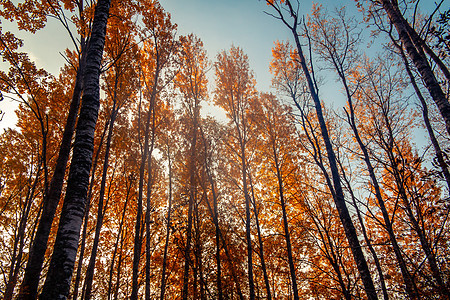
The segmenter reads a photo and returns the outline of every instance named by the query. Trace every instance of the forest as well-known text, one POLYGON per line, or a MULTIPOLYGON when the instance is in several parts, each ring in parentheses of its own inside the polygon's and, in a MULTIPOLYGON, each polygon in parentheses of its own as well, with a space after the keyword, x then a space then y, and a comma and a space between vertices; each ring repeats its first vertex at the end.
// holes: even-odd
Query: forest
POLYGON ((302 0, 260 0, 267 17, 291 34, 288 41, 274 41, 269 72, 276 93, 260 92, 246 52, 238 44, 216 53, 207 53, 202 40, 194 34, 180 35, 177 25, 158 0, 0 0, 0 21, 14 22, 21 31, 34 33, 44 28, 50 18, 58 21, 74 44, 63 53, 66 61, 57 75, 37 66, 29 54, 21 49, 25 41, 0 27, 0 101, 17 100, 17 124, 0 132, 0 299, 222 299, 450 299, 450 102, 450 6, 448 1, 392 0, 356 0, 349 3, 359 15, 348 14, 348 7, 327 7, 317 2, 308 13, 301 10, 302 0), (345 104, 333 105, 323 96, 324 76, 332 77, 345 104), (368 52, 362 36, 384 40, 376 52, 368 52), (223 119, 203 112, 208 105, 224 112, 223 119), (429 9, 421 10, 424 1, 429 9))

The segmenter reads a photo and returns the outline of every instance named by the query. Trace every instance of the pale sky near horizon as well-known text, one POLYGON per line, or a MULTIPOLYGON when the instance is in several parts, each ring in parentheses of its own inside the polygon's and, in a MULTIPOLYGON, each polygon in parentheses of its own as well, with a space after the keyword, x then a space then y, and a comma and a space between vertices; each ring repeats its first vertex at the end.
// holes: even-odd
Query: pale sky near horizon
MULTIPOLYGON (((194 33, 202 39, 210 60, 214 61, 218 51, 229 49, 232 45, 241 47, 249 57, 250 67, 254 71, 258 89, 263 92, 275 92, 270 88, 271 76, 268 69, 271 58, 271 49, 275 41, 291 39, 290 33, 282 23, 268 15, 264 11, 272 12, 270 8, 266 5, 264 0, 160 0, 161 5, 171 14, 173 22, 178 24, 178 34, 184 34, 194 33)), ((25 41, 22 51, 27 52, 36 63, 38 67, 43 67, 56 76, 65 61, 60 54, 66 47, 73 48, 67 34, 59 23, 55 19, 50 19, 47 27, 34 35, 20 31, 17 35, 25 41)), ((357 19, 362 19, 355 7, 355 0, 325 0, 313 2, 320 3, 330 11, 337 7, 346 6, 350 14, 354 14, 357 19)), ((5 115, 0 123, 0 128, 13 126, 15 122, 15 114, 11 111, 13 106, 5 99, 0 105, 0 110, 5 111, 5 115)), ((333 91, 336 96, 336 84, 333 78, 327 79, 322 93, 333 91)), ((306 0, 301 2, 301 13, 306 14, 310 12, 313 1, 306 0)), ((0 25, 6 31, 15 28, 2 19, 0 25)), ((0 61, 0 68, 4 67, 0 61)))

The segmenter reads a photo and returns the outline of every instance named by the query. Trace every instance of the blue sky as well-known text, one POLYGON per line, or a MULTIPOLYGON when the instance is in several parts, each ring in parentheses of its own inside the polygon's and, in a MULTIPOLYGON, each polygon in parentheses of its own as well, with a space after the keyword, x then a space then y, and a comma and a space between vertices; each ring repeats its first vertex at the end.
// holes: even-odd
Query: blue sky
MULTIPOLYGON (((267 15, 264 11, 270 11, 264 0, 160 0, 161 5, 171 14, 173 22, 178 24, 178 34, 186 34, 193 33, 202 39, 211 61, 214 61, 215 57, 219 51, 228 49, 233 45, 241 47, 249 58, 251 67, 255 73, 258 90, 266 92, 274 91, 270 88, 271 76, 268 69, 271 58, 271 51, 274 41, 291 39, 290 33, 281 22, 267 15)), ((65 61, 60 54, 66 47, 73 48, 67 34, 61 25, 55 19, 49 19, 48 26, 34 35, 26 32, 17 32, 14 25, 2 20, 3 31, 11 30, 24 40, 25 44, 22 51, 27 52, 37 65, 56 75, 65 61)), ((358 17, 354 0, 336 0, 316 1, 322 4, 329 10, 345 5, 351 13, 358 17)), ((15 116, 12 110, 14 106, 6 100, 0 103, 0 109, 7 112, 0 124, 0 128, 15 125, 15 116)), ((327 78, 321 91, 324 96, 331 94, 335 97, 337 86, 333 78, 327 78)), ((301 1, 302 8, 301 12, 306 14, 311 11, 312 1, 301 1)), ((422 0, 421 2, 433 5, 432 0, 422 0)), ((4 67, 0 61, 0 68, 4 67)), ((448 6, 449 0, 445 0, 448 6)))

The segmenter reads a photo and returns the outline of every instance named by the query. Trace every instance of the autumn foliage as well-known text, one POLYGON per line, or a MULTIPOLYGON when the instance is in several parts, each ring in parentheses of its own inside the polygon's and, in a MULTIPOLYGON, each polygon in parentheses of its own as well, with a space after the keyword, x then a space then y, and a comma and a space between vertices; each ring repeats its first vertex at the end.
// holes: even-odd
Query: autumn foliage
POLYGON ((303 19, 297 1, 267 1, 260 7, 294 33, 292 41, 275 41, 269 70, 275 92, 259 91, 245 51, 237 45, 208 57, 203 41, 194 34, 178 35, 176 23, 158 1, 112 0, 103 44, 98 53, 99 101, 95 118, 89 118, 92 88, 88 81, 96 34, 94 21, 99 9, 96 3, 81 1, 4 1, 0 5, 0 16, 32 34, 45 27, 49 16, 60 21, 74 43, 64 54, 67 62, 56 75, 36 66, 28 54, 20 51, 24 41, 0 28, 0 88, 1 96, 18 102, 16 126, 0 133, 0 298, 7 299, 44 299, 54 283, 66 298, 85 299, 450 299, 450 250, 448 156, 450 111, 445 111, 449 101, 448 54, 445 49, 448 10, 439 16, 415 15, 414 1, 357 1, 354 5, 366 22, 362 25, 343 8, 328 10, 319 4, 303 19), (84 157, 83 190, 75 212, 65 210, 74 196, 73 183, 82 179, 68 173, 80 163, 79 156, 84 157), (365 52, 364 36, 371 40, 384 35, 385 46, 376 54, 365 52), (325 85, 335 81, 342 95, 343 102, 321 92, 325 85), (73 257, 57 264, 59 246, 73 249, 73 257), (213 117, 204 113, 206 105, 224 113, 225 117, 213 117), (83 125, 93 132, 88 146, 83 125), (68 232, 73 238, 69 244, 59 237, 68 232), (415 135, 426 130, 426 137, 418 140, 415 135), (365 33, 369 25, 372 35, 365 33))

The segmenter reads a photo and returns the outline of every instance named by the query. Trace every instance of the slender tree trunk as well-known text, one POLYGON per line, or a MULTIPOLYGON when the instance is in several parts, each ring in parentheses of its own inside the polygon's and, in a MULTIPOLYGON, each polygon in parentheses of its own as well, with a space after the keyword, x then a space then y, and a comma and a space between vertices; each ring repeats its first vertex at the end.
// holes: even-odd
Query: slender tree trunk
POLYGON ((168 168, 169 172, 168 177, 169 175, 169 184, 168 207, 167 215, 166 232, 166 236, 164 248, 163 263, 162 268, 161 281, 161 285, 160 300, 164 300, 165 291, 166 287, 166 275, 167 261, 167 257, 169 242, 171 226, 171 221, 172 199, 172 167, 171 154, 170 150, 169 141, 167 141, 168 168))
MULTIPOLYGON (((220 243, 220 232, 218 218, 218 207, 217 198, 215 194, 215 189, 212 188, 213 196, 213 210, 214 210, 213 214, 214 214, 213 220, 215 227, 215 233, 216 251, 215 256, 217 267, 217 271, 216 269, 217 274, 216 279, 218 294, 218 298, 219 300, 223 300, 223 295, 221 277, 221 265, 220 248, 221 250, 220 243)), ((211 182, 212 186, 213 188, 213 182, 212 184, 211 182)))
MULTIPOLYGON (((369 250, 372 255, 378 273, 380 284, 382 289, 383 295, 384 300, 388 300, 389 298, 385 282, 385 278, 382 269, 380 261, 376 252, 368 236, 364 222, 363 217, 359 208, 357 204, 357 200, 355 196, 352 188, 350 182, 346 176, 344 169, 340 162, 338 160, 339 166, 340 164, 343 180, 346 182, 351 199, 356 212, 361 229, 363 236, 369 250)), ((408 274, 410 277, 409 273, 408 274)))
MULTIPOLYGON (((9 278, 8 279, 3 299, 12 299, 14 290, 17 283, 20 268, 22 264, 22 259, 24 247, 24 243, 26 226, 32 203, 34 198, 34 194, 37 186, 42 169, 42 160, 38 165, 35 178, 32 184, 29 188, 25 199, 24 204, 21 215, 17 232, 13 245, 13 253, 10 266, 9 278)), ((29 181, 31 184, 32 173, 30 173, 29 181)))
POLYGON ((293 9, 289 0, 285 0, 288 6, 292 17, 294 18, 292 27, 288 25, 294 37, 297 48, 300 64, 303 72, 306 78, 310 93, 313 100, 323 139, 328 157, 332 178, 335 193, 333 198, 337 209, 356 264, 367 296, 369 300, 373 300, 378 299, 374 284, 363 252, 358 238, 357 233, 345 202, 345 198, 340 181, 340 177, 336 161, 336 158, 323 114, 320 100, 312 79, 311 74, 307 66, 297 31, 298 17, 293 9))
MULTIPOLYGON (((31 247, 28 261, 18 297, 18 299, 36 299, 38 286, 43 263, 44 262, 48 239, 54 217, 61 195, 67 164, 70 154, 72 138, 78 113, 82 88, 81 78, 83 71, 83 64, 81 59, 78 71, 76 76, 73 94, 61 142, 60 148, 53 175, 48 192, 43 201, 43 211, 40 218, 38 227, 31 247)), ((82 42, 82 48, 84 47, 82 42)))
POLYGON ((152 187, 153 183, 152 168, 152 155, 154 147, 155 142, 156 126, 155 124, 156 120, 155 109, 155 105, 153 105, 152 116, 152 134, 150 148, 148 157, 147 162, 147 168, 148 178, 147 182, 146 203, 145 226, 146 236, 146 253, 145 276, 145 299, 150 300, 151 293, 150 286, 150 275, 151 253, 151 241, 150 224, 151 222, 150 217, 152 210, 151 201, 152 187))
MULTIPOLYGON (((221 280, 221 271, 220 248, 220 243, 219 238, 222 242, 223 248, 225 252, 227 258, 230 264, 230 270, 232 274, 233 279, 235 283, 238 295, 240 300, 244 300, 244 299, 237 276, 234 269, 232 259, 227 246, 226 241, 220 229, 218 219, 217 202, 217 195, 214 184, 214 181, 209 169, 207 161, 205 157, 205 164, 204 164, 209 182, 211 186, 211 190, 213 198, 213 202, 215 207, 213 211, 209 202, 210 201, 206 201, 208 208, 210 214, 212 219, 215 224, 216 232, 216 252, 217 272, 217 276, 218 294, 219 292, 218 298, 221 299, 224 297, 223 292, 221 280)), ((205 143, 205 153, 208 153, 207 149, 205 143)), ((205 140, 204 135, 202 140, 205 140)), ((203 188, 206 190, 206 187, 203 188)))
POLYGON ((259 216, 258 210, 256 204, 256 199, 254 193, 252 177, 248 173, 250 187, 251 191, 252 197, 253 210, 255 215, 255 221, 257 230, 258 240, 260 250, 259 253, 261 261, 261 266, 263 273, 264 283, 265 281, 266 295, 267 299, 271 300, 272 298, 267 270, 264 255, 264 247, 262 239, 260 226, 259 221, 259 216))
POLYGON ((120 284, 121 274, 122 269, 121 268, 123 260, 123 254, 122 256, 123 250, 123 244, 125 239, 126 233, 126 231, 125 230, 125 234, 122 234, 119 258, 117 269, 116 284, 114 291, 114 300, 116 300, 118 299, 119 291, 120 284))
POLYGON ((85 283, 86 287, 83 299, 90 300, 91 296, 92 286, 95 268, 95 264, 100 236, 101 229, 103 224, 104 210, 104 198, 106 186, 107 175, 109 160, 111 144, 112 136, 115 120, 117 115, 116 104, 116 97, 114 97, 114 101, 113 106, 111 113, 111 117, 109 121, 109 127, 108 134, 106 142, 104 159, 102 177, 100 188, 99 200, 98 204, 97 213, 97 219, 94 238, 91 254, 87 270, 86 271, 85 283))
POLYGON ((89 172, 91 168, 95 126, 97 121, 99 106, 99 92, 100 88, 99 84, 100 68, 103 51, 110 4, 110 0, 99 0, 95 9, 92 31, 86 58, 86 68, 83 81, 85 86, 77 128, 72 160, 69 175, 66 195, 62 209, 56 241, 47 276, 40 299, 59 299, 67 297, 69 293, 71 279, 76 257, 81 226, 84 213, 89 182, 89 172))
POLYGON ((189 199, 187 233, 186 243, 185 254, 184 252, 185 257, 183 279, 182 299, 187 300, 188 298, 189 267, 190 263, 190 251, 192 235, 193 211, 195 199, 195 195, 196 183, 195 179, 196 171, 196 148, 198 125, 199 112, 198 101, 197 99, 194 99, 194 112, 192 128, 192 136, 190 153, 188 169, 189 171, 189 199))
POLYGON ((437 106, 446 124, 447 133, 450 134, 450 104, 447 99, 428 62, 428 61, 421 48, 419 50, 415 45, 420 44, 420 41, 414 40, 414 36, 410 36, 409 33, 408 26, 405 25, 407 22, 399 11, 396 3, 391 0, 381 0, 381 3, 389 18, 391 23, 395 27, 408 55, 420 74, 426 87, 437 106))
POLYGON ((142 222, 143 198, 145 168, 147 159, 151 159, 149 156, 150 123, 151 117, 154 109, 157 90, 157 86, 160 69, 160 60, 158 56, 155 70, 154 79, 150 101, 150 104, 146 121, 145 126, 144 147, 141 159, 139 173, 138 198, 135 231, 132 274, 132 291, 130 300, 137 300, 139 287, 138 279, 139 273, 139 266, 142 246, 141 223, 142 222))
POLYGON ((279 197, 282 210, 283 220, 283 224, 285 236, 289 267, 290 271, 290 276, 292 284, 294 300, 299 300, 297 281, 292 251, 292 247, 290 237, 289 227, 288 222, 286 210, 286 204, 284 194, 284 187, 280 164, 278 158, 278 154, 275 147, 275 140, 273 140, 272 145, 273 155, 276 169, 276 173, 278 182, 279 197))
POLYGON ((83 223, 83 229, 81 239, 81 243, 76 273, 75 283, 73 284, 74 288, 73 296, 73 300, 78 300, 78 291, 80 284, 82 272, 83 263, 84 255, 86 244, 87 231, 89 215, 92 197, 92 193, 95 180, 95 175, 101 150, 103 143, 108 127, 109 122, 106 122, 105 126, 102 133, 96 154, 94 160, 91 172, 89 189, 83 223))
MULTIPOLYGON (((337 277, 337 280, 341 288, 341 292, 346 300, 351 300, 352 296, 348 288, 349 282, 348 285, 345 284, 343 275, 341 269, 339 265, 339 260, 336 253, 334 244, 330 235, 330 228, 327 228, 325 224, 322 224, 318 221, 325 221, 316 215, 317 212, 310 208, 309 211, 310 211, 311 219, 317 229, 318 234, 323 244, 323 250, 322 248, 323 255, 329 262, 335 273, 337 277)), ((320 205, 319 209, 322 215, 326 215, 325 214, 322 207, 320 205)))
MULTIPOLYGON (((251 230, 251 223, 250 204, 251 200, 249 195, 248 188, 246 171, 246 164, 245 147, 244 142, 241 137, 240 141, 241 147, 241 164, 242 180, 243 190, 245 201, 245 225, 246 231, 247 253, 247 263, 248 273, 249 295, 249 300, 255 300, 255 291, 253 271, 252 251, 251 230)), ((241 136, 241 134, 238 135, 241 136)))
POLYGON ((344 228, 344 230, 363 283, 365 291, 369 300, 373 300, 378 299, 374 285, 367 262, 362 251, 360 243, 352 220, 345 202, 345 199, 340 180, 339 172, 337 167, 335 154, 331 142, 325 120, 323 115, 322 108, 318 95, 312 80, 309 70, 306 65, 306 61, 304 57, 299 39, 296 30, 291 31, 294 36, 302 69, 306 77, 310 92, 313 99, 323 139, 328 156, 335 194, 334 201, 344 228))
MULTIPOLYGON (((450 299, 448 289, 443 280, 438 266, 435 254, 428 240, 424 229, 420 226, 419 222, 415 216, 412 209, 410 199, 408 199, 407 192, 404 185, 401 175, 397 167, 396 161, 392 147, 386 151, 392 168, 392 172, 395 180, 400 198, 404 205, 406 214, 410 221, 412 229, 414 230, 419 238, 420 243, 430 267, 432 275, 436 282, 439 289, 441 295, 443 295, 444 299, 450 299)), ((394 141, 392 130, 388 126, 388 133, 391 141, 394 141)))
MULTIPOLYGON (((203 134, 203 131, 201 131, 203 140, 205 154, 204 165, 205 172, 208 180, 211 186, 211 191, 213 198, 213 206, 212 210, 208 199, 205 200, 207 204, 210 213, 215 227, 215 241, 216 245, 215 258, 217 267, 216 274, 216 281, 218 294, 217 296, 219 300, 223 300, 222 279, 221 281, 222 274, 222 270, 220 252, 221 249, 220 244, 220 232, 218 214, 218 207, 217 198, 215 190, 214 183, 213 179, 210 173, 208 162, 208 155, 207 142, 203 134)), ((206 193, 206 186, 204 186, 204 192, 206 193)))
MULTIPOLYGON (((336 158, 323 114, 320 99, 310 71, 307 66, 297 31, 297 27, 299 23, 298 16, 290 0, 285 0, 286 9, 292 20, 292 26, 285 18, 282 8, 268 0, 265 2, 277 11, 279 18, 291 31, 294 38, 298 54, 299 62, 302 70, 306 78, 307 83, 314 105, 320 127, 323 140, 328 157, 332 178, 332 186, 325 169, 321 167, 331 191, 349 245, 363 284, 365 292, 369 300, 373 300, 378 299, 376 291, 369 268, 360 244, 357 233, 345 202, 345 198, 340 180, 339 172, 336 161, 336 158)), ((296 102, 297 107, 302 110, 296 102)))
POLYGON ((428 106, 417 84, 414 76, 410 68, 405 54, 401 46, 397 44, 395 44, 400 53, 403 60, 404 64, 412 85, 418 97, 422 107, 422 113, 425 125, 432 144, 434 149, 437 160, 447 184, 448 190, 450 193, 450 174, 447 163, 445 161, 443 152, 435 135, 429 118, 428 110, 428 106))
MULTIPOLYGON (((348 123, 349 123, 359 147, 363 153, 363 159, 367 167, 371 181, 375 191, 375 195, 384 220, 384 226, 388 233, 397 261, 399 265, 407 294, 412 299, 419 299, 418 290, 410 273, 408 270, 394 232, 392 223, 389 217, 377 178, 372 164, 370 158, 368 150, 360 136, 356 122, 352 96, 343 71, 337 64, 334 64, 345 90, 350 113, 346 111, 348 123)), ((367 237, 360 213, 354 201, 354 203, 363 231, 363 235, 368 243, 370 251, 375 260, 375 261, 382 285, 383 295, 386 300, 388 297, 382 272, 376 254, 367 237)), ((353 194, 351 190, 352 197, 353 199, 353 194)))
MULTIPOLYGON (((207 284, 205 281, 203 270, 203 258, 202 254, 201 233, 201 221, 199 213, 199 206, 198 208, 199 203, 195 203, 194 207, 195 219, 195 246, 196 268, 198 270, 198 274, 200 281, 200 300, 206 300, 206 295, 205 291, 207 290, 207 284)), ((206 194, 201 198, 206 200, 206 194)))
POLYGON ((119 244, 122 234, 123 230, 123 226, 125 219, 126 211, 129 200, 131 186, 132 182, 130 182, 130 187, 127 191, 127 195, 126 196, 124 205, 120 222, 116 240, 114 244, 114 249, 113 254, 111 260, 110 270, 109 273, 108 286, 107 299, 110 300, 112 295, 112 286, 114 269, 115 261, 117 255, 119 244))

